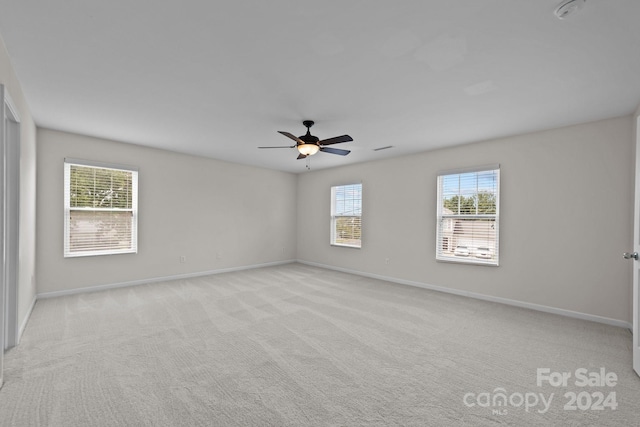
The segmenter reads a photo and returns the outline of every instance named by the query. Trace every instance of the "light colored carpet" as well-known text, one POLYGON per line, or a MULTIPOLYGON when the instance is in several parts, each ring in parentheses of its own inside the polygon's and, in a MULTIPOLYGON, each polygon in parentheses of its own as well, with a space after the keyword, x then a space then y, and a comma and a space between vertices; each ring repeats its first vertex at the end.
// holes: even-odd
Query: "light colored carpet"
POLYGON ((419 426, 494 425, 631 426, 640 424, 640 380, 631 369, 631 336, 628 330, 349 275, 299 264, 279 266, 38 301, 20 346, 7 352, 5 359, 5 385, 0 392, 0 426, 419 426), (566 386, 536 385, 536 368, 573 373, 581 367, 597 373, 601 367, 618 375, 616 386, 578 387, 573 375, 566 386), (581 404, 615 391, 618 408, 564 410, 568 392, 583 393, 581 404), (553 399, 546 413, 542 402, 527 411, 520 398, 532 400, 534 394, 553 399), (502 391, 508 396, 507 406, 485 406, 486 400, 502 391))

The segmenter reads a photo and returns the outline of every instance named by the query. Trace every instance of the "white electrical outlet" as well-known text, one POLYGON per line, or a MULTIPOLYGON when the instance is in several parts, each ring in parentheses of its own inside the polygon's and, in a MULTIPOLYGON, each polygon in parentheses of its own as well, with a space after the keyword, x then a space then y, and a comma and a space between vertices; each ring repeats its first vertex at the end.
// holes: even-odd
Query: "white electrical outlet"
POLYGON ((182 255, 181 257, 180 255, 180 263, 186 263, 186 256, 182 255))

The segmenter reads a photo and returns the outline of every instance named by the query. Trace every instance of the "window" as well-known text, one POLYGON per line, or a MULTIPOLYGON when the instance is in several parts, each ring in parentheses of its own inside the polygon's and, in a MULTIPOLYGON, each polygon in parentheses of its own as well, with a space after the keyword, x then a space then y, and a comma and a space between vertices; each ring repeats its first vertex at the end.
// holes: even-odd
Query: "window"
POLYGON ((65 211, 64 244, 64 257, 70 257, 130 253, 137 253, 137 169, 81 160, 65 159, 64 168, 64 199, 65 211))
POLYGON ((438 175, 437 233, 436 252, 436 260, 491 265, 498 265, 499 255, 499 241, 498 237, 499 223, 499 190, 500 174, 499 166, 449 172, 438 175))
POLYGON ((350 185, 336 186, 331 188, 331 244, 334 245, 361 248, 361 225, 362 203, 362 184, 354 184, 350 185))

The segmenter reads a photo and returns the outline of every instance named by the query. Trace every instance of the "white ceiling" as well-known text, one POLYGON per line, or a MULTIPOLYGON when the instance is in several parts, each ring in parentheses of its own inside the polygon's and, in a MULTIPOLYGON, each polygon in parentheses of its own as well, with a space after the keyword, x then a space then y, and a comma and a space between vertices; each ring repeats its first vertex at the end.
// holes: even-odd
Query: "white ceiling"
POLYGON ((38 127, 57 129, 291 172, 305 172, 305 160, 296 160, 296 149, 260 150, 256 147, 292 144, 278 130, 304 135, 303 118, 317 121, 311 132, 321 139, 349 133, 355 141, 333 147, 353 150, 345 157, 320 152, 310 159, 314 170, 629 114, 640 104, 640 0, 588 0, 581 12, 561 21, 553 13, 560 0, 299 0, 243 1, 151 0, 0 0, 0 30, 38 127), (372 149, 391 145, 395 148, 382 151, 372 149))

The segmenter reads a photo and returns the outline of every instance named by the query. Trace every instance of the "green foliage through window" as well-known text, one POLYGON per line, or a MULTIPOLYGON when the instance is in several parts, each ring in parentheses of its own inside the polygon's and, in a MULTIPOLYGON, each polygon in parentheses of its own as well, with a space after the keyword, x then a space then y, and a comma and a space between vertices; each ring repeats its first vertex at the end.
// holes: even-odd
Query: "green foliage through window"
POLYGON ((132 172, 128 171, 111 169, 90 167, 75 165, 71 165, 70 170, 70 207, 75 208, 98 208, 121 209, 132 209, 132 172))
POLYGON ((453 214, 466 215, 496 214, 496 197, 495 193, 481 192, 471 196, 456 195, 443 200, 443 207, 447 209, 453 214))

